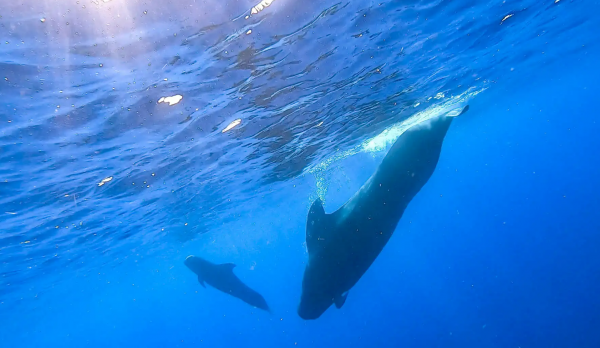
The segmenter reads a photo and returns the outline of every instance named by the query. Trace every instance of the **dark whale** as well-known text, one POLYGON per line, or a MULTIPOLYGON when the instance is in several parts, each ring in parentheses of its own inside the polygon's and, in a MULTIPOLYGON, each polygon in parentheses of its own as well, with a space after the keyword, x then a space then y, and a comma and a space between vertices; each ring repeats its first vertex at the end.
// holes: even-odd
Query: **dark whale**
POLYGON ((250 305, 271 312, 264 298, 257 292, 245 285, 233 272, 235 265, 231 263, 219 264, 214 264, 197 256, 188 256, 184 263, 188 268, 198 276, 198 280, 204 288, 206 283, 218 290, 235 297, 245 302, 250 305))
MULTIPOLYGON (((298 309, 299 316, 306 320, 319 318, 333 303, 340 309, 345 302, 348 291, 354 286, 378 256, 392 235, 407 206, 432 175, 436 167, 440 154, 444 137, 454 118, 446 114, 414 126, 402 134, 393 145, 375 172, 354 196, 333 214, 326 214, 319 198, 313 203, 308 213, 306 229, 306 240, 308 259, 303 278, 301 299, 298 309)), ((455 112, 452 116, 466 112, 468 105, 460 112, 455 112)))

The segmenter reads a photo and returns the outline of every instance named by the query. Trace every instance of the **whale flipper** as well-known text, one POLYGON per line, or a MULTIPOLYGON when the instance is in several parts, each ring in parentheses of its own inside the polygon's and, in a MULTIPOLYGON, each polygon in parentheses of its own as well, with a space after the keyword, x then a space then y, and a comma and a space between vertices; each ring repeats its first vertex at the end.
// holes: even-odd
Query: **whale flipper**
POLYGON ((202 287, 206 288, 206 286, 203 279, 199 276, 198 277, 198 281, 202 287))
POLYGON ((334 301, 336 308, 339 309, 344 305, 348 294, 346 291, 345 293, 335 298, 334 301))

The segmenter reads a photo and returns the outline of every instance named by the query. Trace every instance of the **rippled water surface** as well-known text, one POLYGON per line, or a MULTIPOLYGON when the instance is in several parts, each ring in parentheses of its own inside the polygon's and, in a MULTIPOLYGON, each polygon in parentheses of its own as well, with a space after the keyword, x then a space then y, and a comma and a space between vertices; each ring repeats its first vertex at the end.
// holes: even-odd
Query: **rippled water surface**
POLYGON ((2 3, 0 18, 0 300, 5 305, 34 296, 76 274, 86 274, 106 265, 117 265, 130 255, 147 256, 161 250, 174 249, 206 233, 249 217, 257 208, 252 202, 308 174, 320 173, 332 161, 361 151, 378 151, 398 133, 393 130, 400 122, 426 118, 462 106, 516 79, 524 81, 551 64, 573 64, 598 44, 597 2, 569 0, 535 1, 309 1, 275 0, 263 7, 252 1, 157 1, 88 0, 28 1, 2 3))

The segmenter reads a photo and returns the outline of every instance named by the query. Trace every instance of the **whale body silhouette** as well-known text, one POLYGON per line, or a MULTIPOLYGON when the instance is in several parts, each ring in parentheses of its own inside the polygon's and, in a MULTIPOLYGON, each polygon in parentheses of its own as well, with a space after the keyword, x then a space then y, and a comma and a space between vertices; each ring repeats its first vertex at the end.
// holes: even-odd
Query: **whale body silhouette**
MULTIPOLYGON (((349 290, 354 286, 375 260, 389 240, 409 203, 430 178, 436 167, 440 154, 444 137, 454 118, 447 114, 432 119, 409 129, 398 138, 374 173, 355 195, 333 214, 326 214, 321 200, 317 199, 312 205, 308 213, 306 229, 306 240, 308 259, 302 283, 302 292, 298 312, 300 317, 307 320, 319 318, 333 303, 340 309, 345 302, 349 290)), ((461 114, 469 110, 467 106, 455 114, 461 114)))
POLYGON ((186 259, 184 263, 188 268, 198 276, 198 280, 201 285, 206 288, 205 283, 216 289, 239 299, 250 305, 270 312, 269 306, 263 296, 243 283, 233 272, 235 265, 231 263, 219 264, 215 264, 196 256, 189 255, 186 259))

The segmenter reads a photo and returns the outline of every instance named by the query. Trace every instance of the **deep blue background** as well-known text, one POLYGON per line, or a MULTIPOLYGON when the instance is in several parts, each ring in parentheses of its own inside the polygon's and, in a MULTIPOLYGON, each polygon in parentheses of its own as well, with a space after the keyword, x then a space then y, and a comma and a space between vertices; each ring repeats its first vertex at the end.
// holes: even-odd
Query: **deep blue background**
MULTIPOLYGON (((330 346, 489 347, 595 347, 599 345, 600 303, 599 223, 596 211, 600 207, 599 166, 597 151, 600 147, 598 114, 596 110, 598 71, 594 70, 594 59, 583 59, 574 67, 553 66, 524 86, 520 80, 497 86, 473 100, 470 111, 456 120, 448 134, 439 165, 433 177, 408 208, 393 238, 369 271, 353 290, 342 310, 331 309, 318 321, 302 322, 295 314, 305 253, 301 244, 312 177, 291 181, 284 192, 272 193, 254 204, 252 219, 236 222, 226 231, 207 235, 179 250, 148 259, 127 254, 128 260, 120 266, 76 278, 36 300, 24 312, 3 312, 2 340, 5 347, 196 346, 233 346, 266 347, 297 346, 324 347, 330 346), (275 311, 270 316, 212 289, 203 289, 181 263, 188 253, 201 254, 216 261, 237 262, 236 274, 263 293, 275 311)), ((326 209, 331 212, 360 186, 376 166, 378 159, 362 153, 342 161, 328 188, 326 209)))
MULTIPOLYGON (((594 45, 527 70, 509 73, 471 101, 469 112, 455 120, 447 135, 436 173, 408 207, 392 239, 367 273, 350 292, 345 306, 339 310, 332 308, 316 321, 304 322, 295 314, 306 253, 303 243, 306 214, 317 189, 314 175, 306 173, 273 186, 265 185, 254 198, 238 202, 244 214, 228 216, 228 223, 184 242, 176 243, 157 240, 152 254, 133 246, 109 255, 106 267, 87 267, 88 249, 73 249, 79 267, 57 268, 42 276, 61 280, 53 283, 40 275, 22 279, 19 290, 0 301, 0 347, 297 347, 600 347, 600 256, 600 222, 597 215, 600 208, 600 121, 597 107, 600 73, 597 64, 600 53, 594 45), (274 312, 269 316, 213 289, 203 289, 182 263, 188 254, 201 255, 215 262, 235 262, 237 276, 264 295, 274 312)), ((327 177, 326 212, 333 211, 347 200, 373 172, 383 154, 360 153, 333 164, 327 177)), ((120 224, 136 224, 135 216, 122 216, 120 224)), ((9 265, 22 255, 17 253, 4 262, 9 265)))

